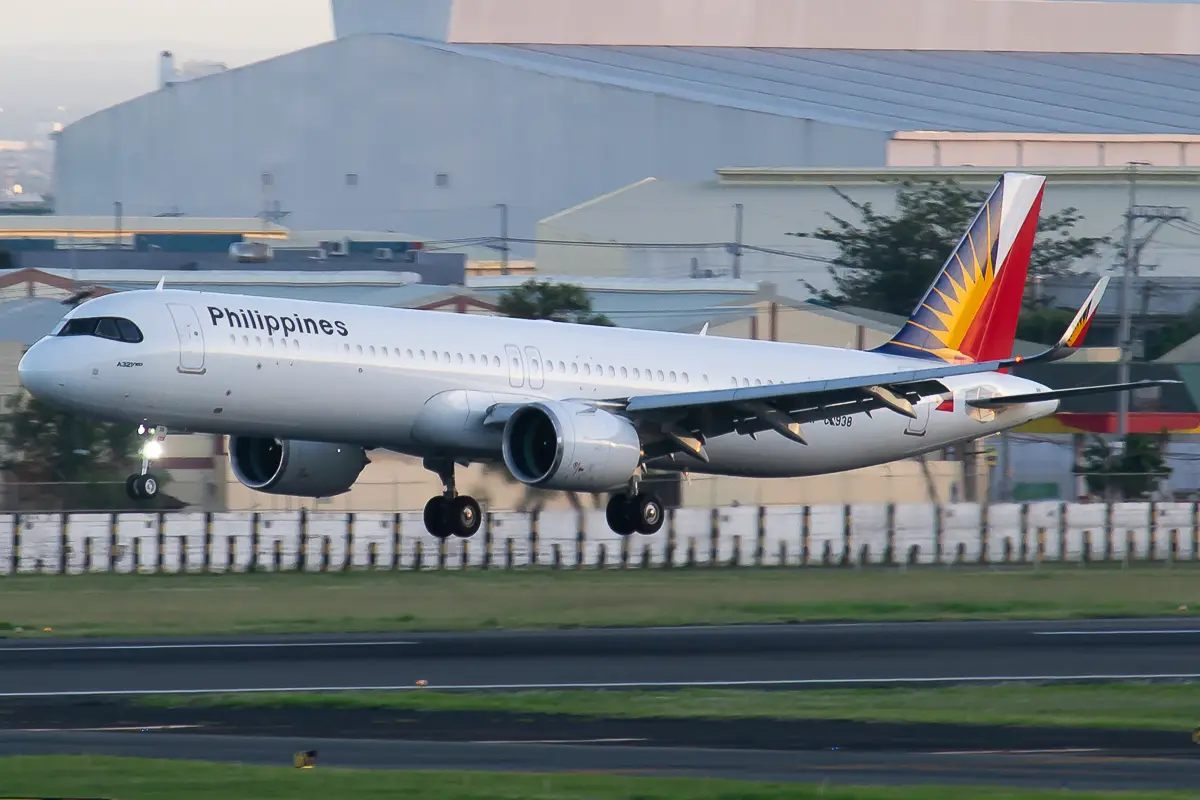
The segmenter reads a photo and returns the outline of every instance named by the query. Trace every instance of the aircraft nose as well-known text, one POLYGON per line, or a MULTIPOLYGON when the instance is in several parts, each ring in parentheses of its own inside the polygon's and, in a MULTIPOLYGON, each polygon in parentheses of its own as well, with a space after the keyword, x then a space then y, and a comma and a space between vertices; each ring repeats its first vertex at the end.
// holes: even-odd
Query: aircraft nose
POLYGON ((24 355, 18 365, 18 376, 20 384, 35 398, 44 399, 51 395, 58 383, 41 343, 34 344, 24 355))

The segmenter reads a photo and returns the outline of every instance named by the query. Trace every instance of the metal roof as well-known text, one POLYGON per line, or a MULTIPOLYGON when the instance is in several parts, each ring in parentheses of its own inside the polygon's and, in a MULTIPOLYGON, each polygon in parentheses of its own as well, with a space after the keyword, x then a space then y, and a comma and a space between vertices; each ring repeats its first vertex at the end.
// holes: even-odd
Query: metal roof
POLYGON ((446 44, 398 37, 426 46, 542 72, 714 104, 876 130, 1029 131, 1052 133, 1135 133, 1200 132, 1200 56, 730 48, 647 46, 522 45, 446 44))

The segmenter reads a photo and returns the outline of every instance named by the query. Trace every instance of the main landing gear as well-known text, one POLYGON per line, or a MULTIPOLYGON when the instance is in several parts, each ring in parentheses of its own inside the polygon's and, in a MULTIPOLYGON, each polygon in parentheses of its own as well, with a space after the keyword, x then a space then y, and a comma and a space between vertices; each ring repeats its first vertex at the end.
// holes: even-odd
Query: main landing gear
POLYGON ((662 527, 665 520, 665 513, 661 502, 655 495, 648 493, 640 493, 636 479, 631 481, 629 490, 612 496, 606 508, 606 517, 608 525, 613 532, 623 536, 628 536, 636 532, 645 535, 656 534, 662 527))
POLYGON ((478 502, 470 496, 458 495, 455 488, 454 462, 436 461, 427 459, 424 463, 425 468, 437 473, 441 479, 445 489, 442 495, 431 498, 424 508, 424 523, 428 532, 437 538, 444 539, 453 536, 468 538, 474 535, 482 525, 482 514, 478 502))
POLYGON ((142 448, 142 464, 140 473, 130 475, 125 483, 127 495, 134 500, 152 500, 158 495, 159 485, 156 478, 148 472, 151 461, 162 455, 167 429, 161 425, 150 429, 143 425, 138 428, 138 435, 143 437, 150 433, 142 448))

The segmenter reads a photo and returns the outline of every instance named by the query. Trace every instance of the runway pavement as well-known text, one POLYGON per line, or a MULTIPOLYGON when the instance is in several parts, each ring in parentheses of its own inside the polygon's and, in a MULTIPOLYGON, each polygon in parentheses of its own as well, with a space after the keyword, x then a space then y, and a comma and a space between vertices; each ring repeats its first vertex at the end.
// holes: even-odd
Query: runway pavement
POLYGON ((375 714, 367 724, 348 711, 310 710, 307 722, 263 711, 152 709, 127 704, 125 694, 373 688, 413 689, 420 679, 437 688, 748 686, 784 688, 987 682, 1010 679, 1078 681, 1124 679, 1200 679, 1200 624, 1182 618, 1128 621, 839 624, 356 636, 254 637, 126 641, 41 639, 0 641, 0 754, 85 753, 288 765, 295 750, 318 749, 321 765, 363 768, 604 772, 854 784, 951 783, 1090 789, 1194 789, 1200 785, 1200 753, 1187 732, 1071 732, 903 727, 852 723, 760 721, 742 729, 725 723, 550 719, 520 715, 477 717, 398 715, 389 729, 375 714))
POLYGON ((373 688, 413 688, 418 680, 440 688, 740 686, 819 687, 1031 680, 1200 679, 1200 622, 1182 619, 1051 622, 962 622, 835 624, 320 637, 312 636, 123 641, 101 640, 10 640, 0 643, 0 697, 59 696, 99 694, 373 688))
POLYGON ((86 753, 95 755, 204 760, 287 766, 297 750, 317 750, 319 767, 336 767, 465 771, 552 772, 586 771, 648 776, 683 776, 750 780, 889 785, 941 783, 1106 790, 1194 790, 1200 783, 1200 758, 1131 758, 1103 753, 940 753, 726 750, 691 748, 643 748, 614 745, 480 743, 309 739, 146 733, 0 733, 0 756, 86 753))

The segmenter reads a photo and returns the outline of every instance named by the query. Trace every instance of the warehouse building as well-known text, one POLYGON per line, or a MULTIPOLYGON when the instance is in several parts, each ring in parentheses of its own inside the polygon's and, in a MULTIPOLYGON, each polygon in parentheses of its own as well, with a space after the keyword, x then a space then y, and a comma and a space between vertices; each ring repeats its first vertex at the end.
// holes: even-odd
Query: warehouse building
MULTIPOLYGON (((1185 4, 963 0, 896 3, 891 0, 644 0, 616 3, 600 0, 332 0, 336 39, 299 52, 161 88, 78 121, 57 135, 56 200, 61 214, 106 214, 115 200, 137 215, 252 216, 267 208, 298 228, 403 229, 442 239, 498 235, 505 224, 512 239, 531 239, 538 220, 649 176, 668 181, 706 180, 716 168, 876 167, 931 158, 956 161, 956 136, 996 133, 1106 136, 1106 164, 1123 163, 1134 150, 1120 136, 1200 134, 1200 42, 1185 4)), ((1055 163, 1060 157, 1032 141, 1022 145, 1024 164, 1055 163)), ((1191 143, 1175 138, 1156 149, 1193 159, 1191 143)))

